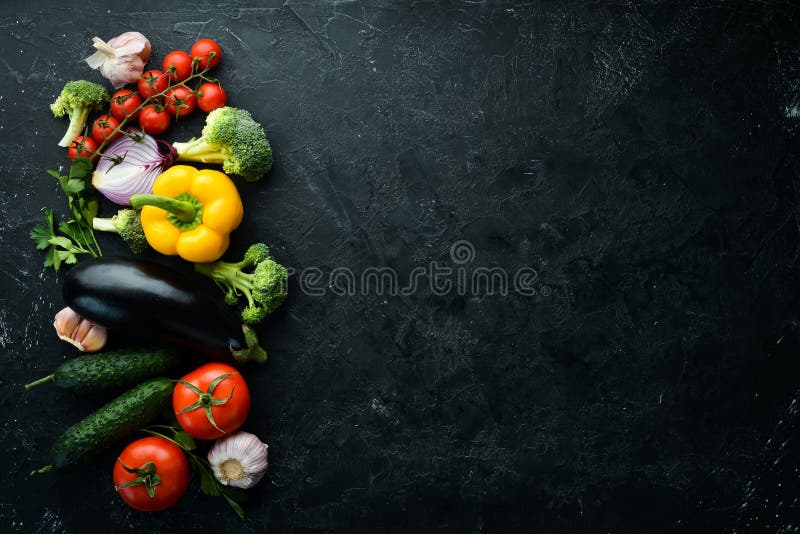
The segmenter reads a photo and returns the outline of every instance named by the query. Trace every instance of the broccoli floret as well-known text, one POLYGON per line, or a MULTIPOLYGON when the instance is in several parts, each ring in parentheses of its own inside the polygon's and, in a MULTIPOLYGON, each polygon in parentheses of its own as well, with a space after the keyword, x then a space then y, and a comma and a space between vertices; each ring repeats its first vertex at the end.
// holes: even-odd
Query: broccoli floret
POLYGON ((267 246, 260 242, 251 246, 246 252, 242 261, 235 263, 221 261, 195 264, 196 271, 212 279, 225 293, 225 303, 232 305, 236 304, 241 296, 245 297, 247 304, 240 315, 246 324, 257 324, 281 305, 287 296, 287 286, 288 274, 287 269, 270 258, 267 246))
POLYGON ((288 272, 284 266, 269 258, 259 263, 258 263, 253 273, 253 294, 255 299, 263 306, 267 313, 271 313, 277 309, 282 304, 286 297, 286 290, 288 279, 288 272))
POLYGON ((246 110, 225 106, 209 112, 200 138, 194 138, 184 143, 172 143, 178 154, 177 160, 221 164, 225 173, 241 175, 247 181, 257 181, 272 168, 273 160, 272 151, 263 129, 246 110))
POLYGON ((70 121, 69 126, 63 138, 57 144, 62 147, 68 147, 72 139, 82 134, 90 112, 100 110, 110 99, 108 92, 104 87, 98 84, 84 80, 67 82, 55 102, 50 106, 53 113, 57 118, 68 114, 70 121))
POLYGON ((117 214, 110 218, 93 218, 92 223, 94 229, 99 231, 114 232, 119 234, 129 247, 134 254, 139 254, 143 252, 149 247, 141 223, 140 212, 135 209, 120 209, 117 214))

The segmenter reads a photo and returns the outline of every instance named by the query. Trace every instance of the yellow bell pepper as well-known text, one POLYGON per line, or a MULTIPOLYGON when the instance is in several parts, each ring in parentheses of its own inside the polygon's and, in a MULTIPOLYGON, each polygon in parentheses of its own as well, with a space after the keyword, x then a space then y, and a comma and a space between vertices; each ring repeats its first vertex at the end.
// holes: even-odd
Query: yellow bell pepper
POLYGON ((236 186, 228 176, 216 170, 199 170, 189 165, 175 165, 156 177, 153 188, 153 194, 135 194, 129 199, 133 208, 141 208, 141 222, 147 241, 154 250, 166 255, 177 255, 186 260, 197 263, 204 263, 218 260, 229 246, 229 234, 240 225, 243 217, 243 205, 236 186))

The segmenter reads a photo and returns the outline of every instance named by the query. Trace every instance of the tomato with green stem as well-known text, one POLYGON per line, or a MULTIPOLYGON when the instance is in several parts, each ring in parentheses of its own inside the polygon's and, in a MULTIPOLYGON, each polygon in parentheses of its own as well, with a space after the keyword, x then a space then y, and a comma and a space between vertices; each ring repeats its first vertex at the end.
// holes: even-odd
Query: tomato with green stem
POLYGON ((94 158, 99 147, 99 145, 92 137, 86 136, 76 136, 70 143, 68 150, 68 156, 71 162, 76 157, 86 158, 90 160, 94 158))
POLYGON ((169 85, 169 77, 161 71, 156 69, 152 69, 143 73, 142 77, 137 82, 138 91, 142 97, 146 99, 154 96, 166 90, 169 85))
POLYGON ((176 504, 187 490, 190 476, 189 465, 186 455, 179 446, 167 439, 156 436, 150 436, 132 442, 123 450, 115 463, 112 475, 115 488, 123 501, 136 510, 145 511, 154 511, 163 510, 176 504))
POLYGON ((173 116, 182 117, 189 115, 194 111, 197 105, 197 98, 195 93, 183 85, 180 85, 168 90, 164 95, 165 107, 173 116))
POLYGON ((179 50, 174 50, 166 55, 163 61, 162 69, 167 75, 172 83, 184 81, 192 75, 193 69, 193 62, 192 57, 187 52, 179 50))
POLYGON ((106 139, 110 143, 117 139, 122 133, 119 129, 120 121, 112 115, 101 115, 92 123, 92 136, 97 143, 102 144, 106 139))
POLYGON ((243 377, 235 367, 222 363, 212 362, 198 368, 178 380, 173 391, 173 408, 179 424, 185 432, 198 439, 215 439, 238 430, 245 421, 249 413, 251 401, 250 391, 243 377))
POLYGON ((222 50, 220 46, 215 40, 204 38, 195 42, 192 47, 190 53, 191 57, 196 61, 199 70, 203 70, 207 68, 214 68, 220 61, 222 50))
POLYGON ((158 135, 166 131, 171 124, 172 119, 170 114, 161 104, 148 104, 141 109, 139 119, 139 123, 144 132, 153 136, 158 135))
POLYGON ((138 93, 130 89, 120 89, 111 97, 110 106, 111 114, 120 121, 124 120, 130 114, 130 120, 137 120, 139 113, 137 110, 142 103, 142 98, 138 93))
POLYGON ((226 105, 227 101, 227 97, 226 93, 219 83, 213 82, 208 82, 201 84, 197 91, 197 104, 200 109, 207 113, 226 105))

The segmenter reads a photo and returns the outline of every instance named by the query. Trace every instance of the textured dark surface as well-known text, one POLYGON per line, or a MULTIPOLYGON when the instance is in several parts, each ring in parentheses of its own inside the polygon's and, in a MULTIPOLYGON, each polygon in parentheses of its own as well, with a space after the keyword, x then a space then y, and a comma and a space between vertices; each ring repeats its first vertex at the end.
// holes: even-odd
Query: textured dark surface
MULTIPOLYGON (((232 532, 294 531, 791 532, 798 531, 798 323, 800 52, 796 11, 787 1, 662 1, 634 2, 262 2, 252 8, 198 1, 181 8, 139 1, 128 11, 87 8, 70 12, 57 2, 17 2, 0 20, 0 177, 0 243, 0 344, 3 465, 0 528, 3 532, 184 531, 217 528, 232 532), (205 35, 220 40, 226 56, 218 73, 232 104, 249 109, 265 126, 276 153, 276 169, 260 184, 242 186, 248 214, 231 247, 232 257, 255 238, 270 242, 278 259, 295 269, 289 303, 260 330, 272 358, 266 367, 246 369, 256 403, 246 427, 270 444, 270 477, 255 490, 243 524, 219 501, 190 493, 174 510, 149 516, 131 511, 115 496, 110 479, 113 451, 78 475, 27 476, 43 464, 55 436, 98 404, 51 388, 24 393, 21 385, 47 373, 73 351, 56 339, 50 324, 61 303, 59 280, 26 238, 45 206, 65 210, 65 200, 46 169, 67 163, 56 143, 65 126, 47 108, 69 78, 100 79, 82 63, 94 34, 107 38, 134 28, 151 38, 156 59, 205 35), (453 266, 451 244, 469 240, 476 254, 464 268, 536 269, 536 296, 431 290, 427 281, 410 294, 305 295, 298 282, 304 269, 320 268, 324 287, 333 268, 393 267, 405 281, 415 266, 453 266)), ((197 117, 166 135, 187 138, 201 128, 197 117)), ((124 251, 112 238, 102 239, 107 253, 124 251)))

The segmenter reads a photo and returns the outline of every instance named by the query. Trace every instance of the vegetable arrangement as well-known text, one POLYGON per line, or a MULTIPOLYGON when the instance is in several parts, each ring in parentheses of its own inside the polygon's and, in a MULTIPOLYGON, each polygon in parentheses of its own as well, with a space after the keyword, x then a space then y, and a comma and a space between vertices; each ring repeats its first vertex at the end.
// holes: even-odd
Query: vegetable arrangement
POLYGON ((122 448, 112 470, 113 487, 122 500, 136 510, 159 511, 177 504, 188 488, 192 472, 199 477, 201 493, 223 497, 242 518, 242 490, 256 484, 266 474, 268 447, 254 435, 240 430, 250 413, 251 391, 238 365, 252 361, 263 363, 268 359, 253 329, 286 300, 288 271, 273 259, 265 243, 252 244, 238 263, 221 260, 246 212, 232 174, 253 183, 272 169, 273 152, 261 125, 246 110, 227 106, 227 93, 208 73, 221 62, 222 48, 212 39, 199 39, 188 53, 177 49, 165 55, 160 68, 144 70, 151 57, 151 43, 139 32, 128 32, 107 41, 94 37, 96 52, 85 60, 91 68, 98 69, 116 91, 111 96, 104 85, 84 80, 68 81, 51 108, 55 116, 70 120, 59 146, 65 147, 71 164, 67 175, 48 170, 66 195, 71 219, 59 222, 51 209, 45 211, 45 223, 32 229, 31 238, 38 249, 45 251, 45 267, 69 266, 62 289, 65 306, 53 322, 58 336, 86 354, 63 362, 53 372, 26 385, 26 390, 50 384, 81 394, 116 393, 117 397, 63 432, 51 448, 49 464, 33 473, 76 469, 140 430, 148 435, 122 448), (155 138, 198 109, 207 114, 201 134, 183 143, 155 138), (104 257, 94 231, 116 234, 134 253, 178 257, 159 261, 134 257, 104 257), (117 331, 143 339, 151 345, 99 352, 117 331), (170 374, 192 362, 186 351, 203 353, 210 361, 176 379, 170 374), (97 216, 106 201, 118 206, 112 217, 97 216), (222 290, 222 295, 207 292, 208 278, 222 290), (216 166, 222 169, 175 165, 176 161, 216 166), (162 425, 155 422, 171 407, 172 417, 162 425), (196 439, 210 443, 205 456, 196 439), (192 265, 188 276, 181 264, 192 265))

